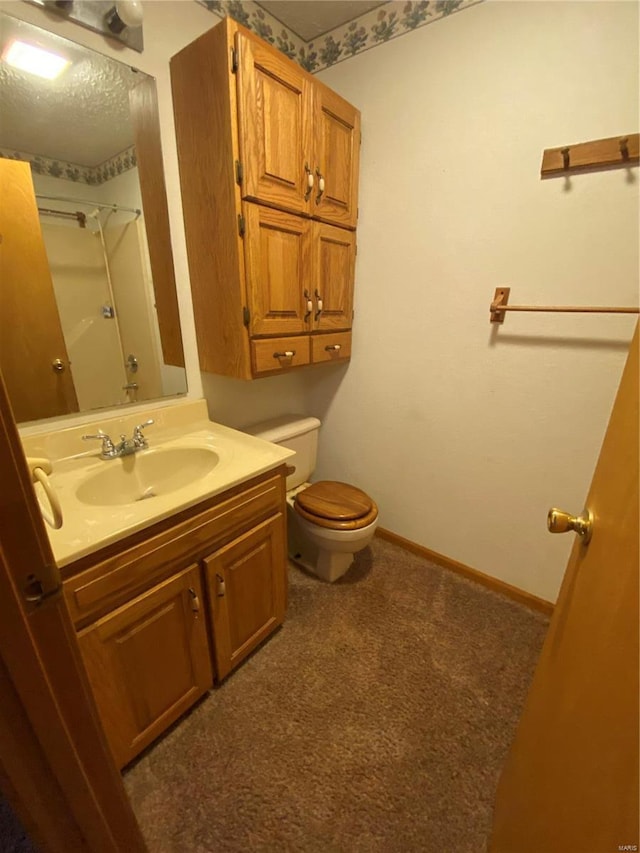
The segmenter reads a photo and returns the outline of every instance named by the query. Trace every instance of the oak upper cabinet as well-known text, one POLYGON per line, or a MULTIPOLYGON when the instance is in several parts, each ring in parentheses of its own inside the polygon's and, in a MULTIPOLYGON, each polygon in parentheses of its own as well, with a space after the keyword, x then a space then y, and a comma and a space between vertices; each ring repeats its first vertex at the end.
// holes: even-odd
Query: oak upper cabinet
POLYGON ((245 246, 245 264, 249 305, 249 329, 252 336, 299 334, 306 332, 350 329, 353 309, 353 283, 355 258, 355 236, 353 232, 258 205, 244 204, 246 225, 245 246))
POLYGON ((212 686, 212 672, 207 636, 205 607, 199 566, 193 565, 152 588, 79 633, 78 640, 105 732, 116 762, 120 768, 127 763, 212 686))
POLYGON ((286 604, 286 586, 284 529, 280 518, 269 519, 221 549, 205 560, 209 605, 214 638, 217 679, 222 679, 283 622, 286 604))
POLYGON ((240 29, 235 34, 235 62, 237 66, 237 104, 242 197, 319 218, 349 228, 356 228, 360 126, 360 114, 355 108, 327 87, 312 77, 274 48, 240 29))
POLYGON ((250 380, 316 362, 347 359, 350 355, 355 265, 360 116, 356 109, 270 45, 227 18, 172 58, 171 72, 184 218, 201 370, 250 380), (340 340, 313 341, 313 337, 340 332, 340 340))

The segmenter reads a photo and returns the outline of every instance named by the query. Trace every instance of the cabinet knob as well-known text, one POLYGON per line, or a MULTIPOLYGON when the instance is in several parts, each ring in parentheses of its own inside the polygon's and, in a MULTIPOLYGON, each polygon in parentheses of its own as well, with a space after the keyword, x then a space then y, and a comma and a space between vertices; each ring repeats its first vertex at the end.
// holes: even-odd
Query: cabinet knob
POLYGON ((218 573, 216 573, 217 595, 218 597, 222 597, 225 595, 226 589, 224 578, 218 573))
POLYGON ((336 344, 332 345, 329 345, 325 346, 325 351, 330 352, 339 352, 341 348, 341 344, 336 344))
POLYGON ((315 291, 315 295, 317 303, 317 310, 315 315, 315 319, 318 319, 322 313, 323 309, 323 300, 317 288, 315 291))
POLYGON ((290 351, 274 352, 273 357, 277 359, 292 359, 296 353, 295 349, 290 351))

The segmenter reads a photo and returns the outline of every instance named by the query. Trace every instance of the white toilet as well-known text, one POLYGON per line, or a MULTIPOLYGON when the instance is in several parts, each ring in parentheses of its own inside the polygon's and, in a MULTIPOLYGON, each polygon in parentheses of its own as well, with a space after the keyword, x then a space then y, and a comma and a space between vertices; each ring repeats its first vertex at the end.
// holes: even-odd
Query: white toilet
POLYGON ((288 528, 289 557, 326 581, 332 582, 343 576, 353 562, 354 555, 370 543, 378 523, 378 510, 374 501, 364 492, 351 485, 334 481, 323 481, 312 484, 308 481, 316 465, 318 430, 321 422, 316 418, 286 415, 245 428, 245 432, 295 451, 296 455, 287 461, 295 469, 287 478, 288 528))

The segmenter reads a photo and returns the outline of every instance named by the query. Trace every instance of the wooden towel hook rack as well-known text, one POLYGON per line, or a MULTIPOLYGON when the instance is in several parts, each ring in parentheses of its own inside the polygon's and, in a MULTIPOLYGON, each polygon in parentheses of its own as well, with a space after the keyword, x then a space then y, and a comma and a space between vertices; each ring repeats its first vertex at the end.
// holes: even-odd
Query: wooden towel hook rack
POLYGON ((597 313, 636 314, 640 313, 640 307, 618 306, 554 306, 532 305, 508 305, 510 287, 500 287, 495 290, 494 298, 490 306, 490 322, 503 324, 507 311, 534 312, 579 313, 597 313))
POLYGON ((640 163, 640 153, 639 148, 640 134, 636 133, 585 142, 544 150, 541 168, 541 178, 555 177, 572 173, 626 167, 640 163))

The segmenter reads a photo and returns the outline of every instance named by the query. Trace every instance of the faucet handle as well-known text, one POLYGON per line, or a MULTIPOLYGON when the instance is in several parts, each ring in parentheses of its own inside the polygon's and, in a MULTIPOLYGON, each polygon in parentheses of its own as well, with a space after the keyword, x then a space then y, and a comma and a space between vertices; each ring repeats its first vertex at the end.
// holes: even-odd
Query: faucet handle
POLYGON ((154 419, 149 419, 141 424, 135 426, 133 432, 133 439, 135 443, 139 446, 147 447, 147 441, 142 431, 146 427, 154 424, 154 419))
POLYGON ((114 452, 114 446, 110 436, 99 429, 96 434, 87 434, 82 436, 83 440, 102 440, 102 446, 101 451, 102 455, 107 455, 114 452))

